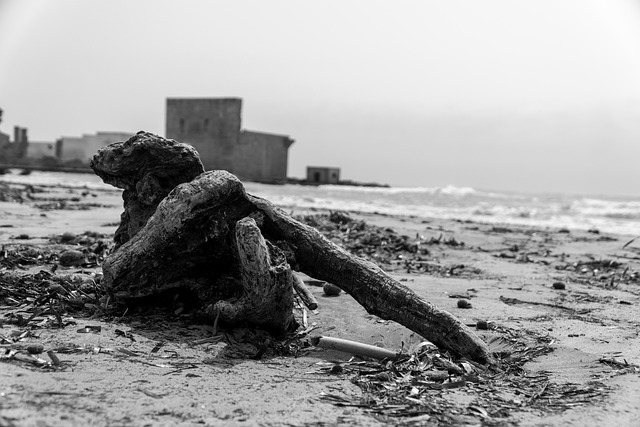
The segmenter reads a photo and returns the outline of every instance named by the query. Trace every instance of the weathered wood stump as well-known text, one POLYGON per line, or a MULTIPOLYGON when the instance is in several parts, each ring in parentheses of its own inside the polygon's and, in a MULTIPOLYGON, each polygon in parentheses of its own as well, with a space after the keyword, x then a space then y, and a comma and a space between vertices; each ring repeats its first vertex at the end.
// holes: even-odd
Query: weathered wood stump
MULTIPOLYGON (((115 296, 131 298, 153 295, 179 288, 191 292, 202 305, 202 313, 213 322, 217 318, 232 324, 248 323, 281 333, 296 325, 292 312, 292 292, 295 282, 290 266, 312 276, 335 284, 350 294, 370 313, 382 318, 396 321, 457 356, 485 363, 493 360, 486 344, 450 313, 439 309, 421 298, 410 289, 391 278, 377 266, 352 255, 328 240, 318 231, 295 220, 266 200, 247 194, 238 178, 223 170, 203 173, 167 192, 159 175, 154 175, 162 198, 142 228, 131 227, 127 229, 129 239, 108 257, 103 266, 105 284, 115 296)), ((130 184, 134 180, 120 175, 133 174, 140 156, 128 156, 127 146, 137 142, 130 140, 120 145, 104 147, 92 160, 92 166, 114 182, 130 184)), ((157 139, 158 147, 174 147, 178 143, 144 133, 145 143, 153 145, 152 141, 157 139)), ((155 160, 143 156, 149 164, 155 164, 155 160)), ((148 196, 145 200, 157 200, 161 197, 148 196)), ((146 205, 149 210, 154 202, 146 205)))
POLYGON ((180 183, 188 182, 202 173, 204 169, 196 150, 191 146, 162 138, 146 132, 140 132, 127 141, 110 144, 108 150, 100 150, 92 157, 91 166, 94 171, 104 182, 123 189, 124 211, 121 218, 121 223, 114 237, 116 248, 126 242, 144 226, 162 199, 180 183))

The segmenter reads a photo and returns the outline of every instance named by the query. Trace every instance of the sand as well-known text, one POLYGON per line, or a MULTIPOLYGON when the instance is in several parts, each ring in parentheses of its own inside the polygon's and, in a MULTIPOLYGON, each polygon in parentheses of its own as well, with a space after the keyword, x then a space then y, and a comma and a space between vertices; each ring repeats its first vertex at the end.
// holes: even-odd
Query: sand
MULTIPOLYGON (((211 326, 180 321, 180 313, 165 320, 160 316, 135 316, 125 313, 115 318, 64 317, 65 328, 54 328, 44 320, 39 327, 26 328, 7 322, 0 323, 0 394, 0 426, 293 425, 526 425, 640 425, 640 375, 635 365, 640 365, 640 276, 640 244, 624 245, 634 237, 577 231, 540 229, 443 220, 350 213, 351 217, 421 240, 429 252, 424 261, 429 271, 417 271, 415 261, 408 272, 406 257, 385 267, 389 274, 435 305, 449 311, 471 326, 485 319, 491 328, 475 331, 498 350, 506 334, 534 337, 549 350, 531 357, 519 376, 528 382, 541 377, 539 396, 519 396, 517 384, 496 389, 477 384, 433 391, 434 412, 417 416, 393 416, 389 410, 379 412, 354 381, 353 371, 332 374, 329 370, 337 361, 348 367, 352 355, 306 347, 296 356, 271 356, 251 360, 259 346, 237 345, 235 358, 218 359, 226 345, 213 336, 211 326), (31 344, 43 344, 42 364, 22 362, 5 356, 13 349, 22 349, 31 344), (53 367, 45 351, 54 350, 62 364, 53 367), (462 296, 473 306, 465 310, 456 305, 462 296), (562 282, 566 289, 554 289, 555 282, 562 282), (501 401, 508 410, 495 411, 501 401), (87 333, 78 332, 87 326, 95 327, 87 333)), ((78 235, 88 231, 112 236, 122 211, 120 192, 59 188, 39 188, 20 202, 0 201, 0 244, 5 252, 30 247, 59 252, 74 248, 54 240, 65 232, 78 235)), ((317 314, 309 313, 308 324, 317 323, 313 333, 373 344, 396 351, 418 345, 422 339, 400 325, 371 316, 347 294, 327 298, 320 287, 311 286, 320 306, 317 314)), ((95 278, 101 267, 57 267, 56 275, 79 273, 95 278)), ((26 265, 19 267, 0 267, 0 272, 51 270, 51 264, 26 265)), ((0 320, 19 310, 14 306, 0 306, 0 320)), ((241 342, 246 331, 230 332, 226 335, 241 342)))

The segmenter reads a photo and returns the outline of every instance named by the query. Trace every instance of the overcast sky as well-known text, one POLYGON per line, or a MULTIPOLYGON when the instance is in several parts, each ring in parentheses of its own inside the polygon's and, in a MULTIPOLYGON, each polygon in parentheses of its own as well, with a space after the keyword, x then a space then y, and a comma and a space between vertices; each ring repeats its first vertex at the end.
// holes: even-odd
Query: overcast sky
POLYGON ((14 124, 28 128, 30 140, 45 141, 99 131, 148 131, 163 135, 166 97, 243 97, 243 127, 252 130, 287 134, 296 140, 290 151, 289 176, 304 177, 306 165, 341 166, 343 178, 402 186, 467 186, 479 189, 640 195, 640 0, 418 0, 414 1, 190 0, 0 0, 0 107, 5 111, 0 129, 11 134, 14 124))

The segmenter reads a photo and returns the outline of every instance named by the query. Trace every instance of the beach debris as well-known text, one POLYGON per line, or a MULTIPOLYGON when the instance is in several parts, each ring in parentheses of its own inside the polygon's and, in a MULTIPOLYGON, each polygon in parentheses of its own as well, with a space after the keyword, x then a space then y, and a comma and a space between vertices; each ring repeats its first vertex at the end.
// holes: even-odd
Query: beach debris
POLYGON ((82 328, 79 329, 75 332, 80 333, 92 333, 97 334, 101 332, 101 326, 99 325, 95 326, 89 325, 87 325, 82 328))
POLYGON ((311 278, 306 278, 302 281, 308 286, 310 286, 323 287, 323 286, 326 282, 324 281, 311 278))
POLYGON ((557 281, 558 282, 554 282, 552 285, 553 288, 559 290, 564 290, 566 287, 565 283, 557 281))
POLYGON ((375 262, 389 268, 410 268, 414 270, 421 269, 419 265, 407 267, 407 263, 418 262, 422 261, 430 254, 423 236, 418 235, 414 238, 399 234, 393 229, 369 224, 362 220, 352 218, 348 212, 334 211, 328 214, 298 215, 295 219, 318 230, 331 241, 359 257, 375 262))
POLYGON ((479 269, 461 264, 449 265, 442 265, 431 260, 433 256, 428 246, 443 243, 451 247, 459 248, 464 247, 464 243, 452 239, 433 238, 428 239, 419 234, 414 237, 399 234, 394 229, 369 224, 362 220, 352 218, 347 212, 333 212, 329 214, 297 215, 293 218, 318 230, 331 241, 354 255, 382 266, 387 271, 403 271, 409 274, 428 274, 446 277, 468 275, 472 276, 482 273, 479 269), (338 222, 332 221, 332 214, 334 219, 341 218, 338 222))
POLYGON ((59 238, 60 242, 63 243, 71 244, 75 243, 76 239, 76 234, 71 232, 64 232, 59 238))
POLYGON ((335 350, 360 356, 383 360, 383 359, 394 360, 401 354, 396 352, 371 345, 349 340, 323 336, 311 337, 311 344, 321 348, 335 350))
POLYGON ((570 307, 566 307, 566 306, 549 303, 540 302, 534 301, 526 301, 515 298, 500 296, 499 299, 506 304, 511 305, 521 304, 530 305, 536 305, 549 307, 564 310, 570 312, 574 312, 579 314, 583 314, 587 313, 591 311, 590 309, 583 309, 577 310, 570 307))
MULTIPOLYGON (((116 237, 116 248, 104 262, 102 284, 119 300, 131 303, 153 296, 181 294, 200 304, 202 316, 210 322, 217 318, 230 325, 247 323, 281 333, 297 326, 293 314, 293 269, 333 284, 346 291, 370 313, 383 319, 394 320, 455 355, 486 363, 494 360, 484 342, 457 318, 422 299, 410 289, 390 277, 377 265, 354 256, 322 235, 319 231, 297 221, 266 200, 247 194, 241 182, 227 171, 208 171, 193 177, 202 168, 197 153, 191 147, 141 131, 129 140, 102 148, 92 159, 91 166, 105 182, 124 188, 125 210, 116 237)), ((346 220, 335 216, 333 220, 346 220)))
POLYGON ((65 267, 81 266, 85 261, 85 257, 83 252, 75 250, 69 250, 62 253, 59 258, 59 264, 65 267))
POLYGON ((338 287, 330 283, 325 283, 323 287, 323 291, 326 296, 338 296, 341 292, 342 290, 338 287))
POLYGON ((46 352, 54 366, 58 366, 61 365, 61 362, 53 350, 50 350, 46 352))
POLYGON ((467 309, 472 308, 472 304, 466 299, 459 299, 457 302, 457 307, 460 308, 467 309))
POLYGON ((0 268, 14 269, 38 265, 46 265, 57 266, 62 256, 61 266, 79 266, 88 267, 100 264, 113 245, 111 241, 106 235, 88 231, 80 235, 74 235, 74 240, 63 242, 63 235, 51 237, 50 242, 55 244, 46 247, 34 246, 23 244, 7 244, 2 246, 0 250, 0 268), (67 252, 71 252, 63 256, 67 252))
POLYGON ((294 289, 302 301, 309 310, 315 310, 319 307, 317 301, 313 295, 309 290, 304 282, 301 277, 297 274, 295 274, 293 284, 294 289))
POLYGON ((91 275, 85 274, 55 274, 42 270, 35 274, 17 273, 10 271, 0 271, 0 305, 19 308, 20 312, 8 314, 8 321, 21 325, 39 321, 40 327, 56 327, 61 328, 76 322, 72 320, 68 320, 63 317, 66 313, 84 312, 90 315, 103 311, 103 303, 107 297, 104 289, 94 281, 91 275), (31 313, 29 317, 23 317, 24 312, 31 313))
POLYGON ((44 346, 41 344, 32 344, 28 346, 27 347, 27 352, 31 354, 39 354, 43 352, 44 350, 44 346))
MULTIPOLYGON (((616 259, 596 259, 580 260, 572 262, 564 261, 554 266, 556 270, 573 273, 571 280, 575 282, 599 286, 605 288, 614 288, 621 284, 636 284, 640 283, 640 272, 636 270, 632 270, 630 266, 616 259)), ((615 255, 618 258, 637 260, 626 256, 615 255)))
MULTIPOLYGON (((392 360, 351 360, 340 363, 342 370, 341 375, 350 376, 352 382, 362 389, 363 395, 339 395, 325 392, 318 398, 340 407, 357 407, 379 416, 387 416, 386 423, 396 425, 424 425, 428 420, 435 425, 503 425, 511 412, 545 410, 551 404, 554 411, 587 406, 605 397, 614 389, 599 382, 591 381, 585 384, 554 383, 550 373, 542 371, 533 375, 525 370, 524 366, 532 360, 553 350, 551 337, 528 330, 497 327, 498 335, 489 340, 488 344, 499 360, 497 365, 487 367, 466 361, 455 361, 447 354, 427 342, 415 346, 409 353, 392 360), (460 406, 453 403, 444 390, 457 389, 473 396, 473 403, 461 411, 460 406)), ((620 366, 620 372, 635 372, 623 364, 614 361, 611 367, 620 366)), ((324 369, 325 375, 332 375, 332 367, 324 369)), ((610 360, 606 359, 600 363, 606 364, 610 360)))
POLYGON ((511 228, 502 226, 493 226, 487 231, 494 233, 511 233, 515 232, 515 230, 511 228))
POLYGON ((489 327, 489 322, 485 320, 478 320, 476 323, 476 328, 480 330, 487 330, 489 327))
POLYGON ((115 329, 114 332, 115 335, 119 337, 127 338, 128 339, 132 342, 136 342, 136 340, 132 333, 130 332, 123 331, 119 329, 115 329))
POLYGON ((634 242, 639 238, 640 238, 640 236, 637 236, 626 242, 622 247, 622 249, 624 249, 626 248, 634 242))
POLYGON ((190 181, 204 171, 200 158, 194 148, 189 145, 166 139, 144 132, 140 132, 127 141, 110 144, 107 149, 101 149, 91 159, 91 168, 104 182, 123 189, 124 212, 114 238, 117 248, 126 242, 142 228, 155 211, 157 206, 177 185, 190 181))
POLYGON ((12 202, 23 203, 28 200, 29 194, 30 186, 26 185, 13 184, 2 182, 0 182, 0 202, 12 202))

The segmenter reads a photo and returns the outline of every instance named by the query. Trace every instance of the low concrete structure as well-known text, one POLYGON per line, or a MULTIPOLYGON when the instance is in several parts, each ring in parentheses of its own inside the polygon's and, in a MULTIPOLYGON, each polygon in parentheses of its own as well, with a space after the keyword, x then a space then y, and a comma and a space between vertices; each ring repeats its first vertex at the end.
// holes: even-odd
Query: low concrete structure
POLYGON ((340 183, 340 168, 332 167, 318 167, 308 166, 307 169, 307 175, 306 182, 310 184, 336 184, 340 183))
POLYGON ((42 159, 47 157, 52 158, 56 158, 56 143, 50 142, 43 142, 29 141, 27 145, 26 158, 35 160, 42 159))
POLYGON ((286 135, 269 134, 269 133, 241 130, 234 160, 234 173, 242 179, 263 182, 285 182, 287 178, 288 158, 288 150, 290 146, 294 141, 286 135))

